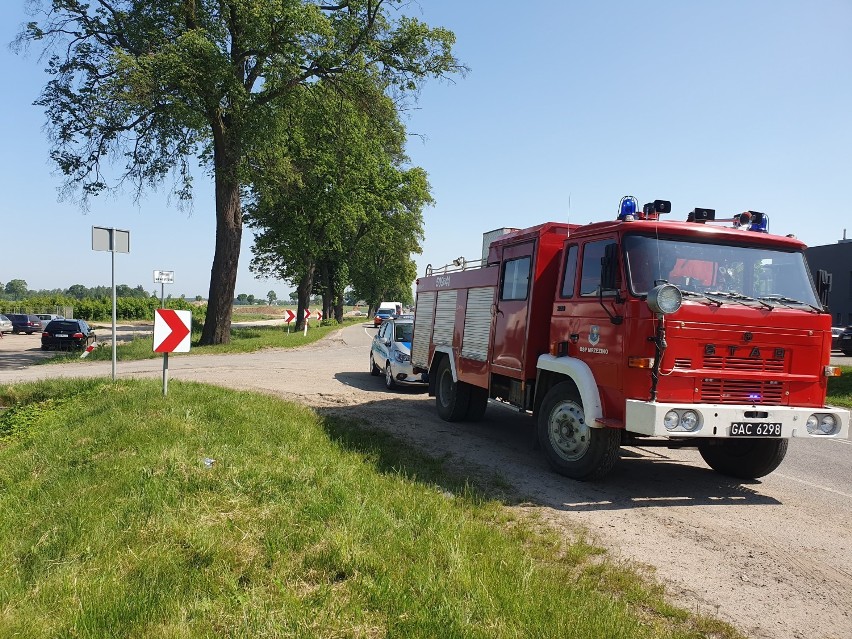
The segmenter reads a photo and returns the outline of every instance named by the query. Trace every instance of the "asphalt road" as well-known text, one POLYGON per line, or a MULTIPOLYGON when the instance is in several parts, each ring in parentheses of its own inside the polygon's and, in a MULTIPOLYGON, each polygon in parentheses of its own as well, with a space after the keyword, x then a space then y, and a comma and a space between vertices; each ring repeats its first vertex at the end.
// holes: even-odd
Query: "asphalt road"
MULTIPOLYGON (((776 472, 756 482, 734 482, 709 470, 694 450, 627 448, 610 476, 598 483, 580 483, 552 474, 532 444, 531 420, 506 407, 490 403, 484 421, 477 424, 449 424, 437 418, 433 399, 418 390, 386 391, 381 378, 368 375, 369 341, 376 331, 366 325, 349 327, 319 343, 297 349, 230 355, 176 355, 169 358, 170 379, 204 382, 265 392, 311 405, 320 412, 352 417, 386 430, 483 483, 503 488, 506 507, 529 513, 570 537, 582 525, 594 540, 610 549, 615 557, 648 566, 668 587, 672 600, 687 609, 715 615, 734 623, 748 636, 761 639, 852 638, 852 440, 792 440, 787 458, 776 472)), ((7 335, 0 343, 0 384, 57 376, 110 376, 111 362, 32 366, 32 360, 42 357, 37 336, 7 335)), ((159 377, 162 373, 162 359, 117 363, 118 377, 159 377)), ((838 356, 833 362, 852 365, 852 358, 838 356)))

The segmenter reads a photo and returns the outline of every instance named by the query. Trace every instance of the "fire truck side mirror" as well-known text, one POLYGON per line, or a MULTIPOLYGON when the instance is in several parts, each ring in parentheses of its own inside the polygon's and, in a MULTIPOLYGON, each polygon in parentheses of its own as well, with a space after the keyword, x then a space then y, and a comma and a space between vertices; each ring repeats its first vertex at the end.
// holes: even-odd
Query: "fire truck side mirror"
POLYGON ((826 310, 829 306, 829 294, 832 289, 832 274, 822 269, 817 271, 816 284, 817 292, 820 302, 826 310))
POLYGON ((617 289, 618 255, 618 244, 612 243, 605 246, 605 253, 601 260, 601 290, 612 290, 617 289))

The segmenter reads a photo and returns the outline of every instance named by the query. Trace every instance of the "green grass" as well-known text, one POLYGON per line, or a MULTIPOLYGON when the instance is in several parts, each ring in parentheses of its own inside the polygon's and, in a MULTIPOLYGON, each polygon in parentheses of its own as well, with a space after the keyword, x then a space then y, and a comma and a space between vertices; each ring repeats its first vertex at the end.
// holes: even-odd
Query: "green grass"
MULTIPOLYGON (((191 339, 191 349, 189 353, 172 353, 169 357, 179 357, 185 355, 236 353, 252 352, 266 348, 293 348, 314 342, 347 325, 363 323, 365 318, 346 320, 342 324, 319 326, 314 323, 310 325, 306 337, 303 331, 295 332, 292 326, 288 334, 286 325, 272 326, 259 326, 247 328, 232 328, 231 333, 231 343, 211 346, 199 346, 200 332, 193 332, 191 339)), ((153 352, 153 341, 151 336, 117 344, 116 359, 122 361, 158 358, 163 354, 153 352)), ((103 342, 96 347, 87 358, 80 360, 80 351, 64 352, 57 352, 54 357, 38 361, 37 364, 100 361, 108 361, 112 359, 112 352, 110 343, 103 342)))
POLYGON ((613 564, 579 532, 566 539, 535 519, 517 516, 483 492, 483 488, 391 438, 268 396, 174 381, 166 398, 155 380, 52 380, 0 387, 0 460, 0 637, 424 637, 732 638, 741 636, 727 625, 670 606, 661 589, 628 567, 613 564))
POLYGON ((840 406, 852 408, 852 367, 844 366, 841 368, 843 374, 839 377, 833 377, 828 379, 828 390, 826 402, 830 405, 840 406))

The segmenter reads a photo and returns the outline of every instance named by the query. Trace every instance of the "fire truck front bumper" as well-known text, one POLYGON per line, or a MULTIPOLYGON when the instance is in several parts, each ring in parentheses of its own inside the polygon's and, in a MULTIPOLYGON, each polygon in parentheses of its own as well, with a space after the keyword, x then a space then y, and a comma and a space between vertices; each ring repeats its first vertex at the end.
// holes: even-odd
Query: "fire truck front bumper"
POLYGON ((625 426, 628 432, 651 436, 683 439, 692 437, 735 438, 753 437, 776 438, 814 438, 844 439, 849 437, 850 411, 837 407, 809 408, 778 406, 656 403, 637 400, 627 400, 625 426))

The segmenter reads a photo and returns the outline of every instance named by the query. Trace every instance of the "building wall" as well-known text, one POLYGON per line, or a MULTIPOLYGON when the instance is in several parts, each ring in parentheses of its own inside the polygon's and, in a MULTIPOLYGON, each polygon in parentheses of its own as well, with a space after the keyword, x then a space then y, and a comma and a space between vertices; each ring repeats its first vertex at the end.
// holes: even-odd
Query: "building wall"
POLYGON ((829 309, 832 316, 832 325, 837 326, 852 325, 852 240, 842 240, 835 244, 806 248, 806 257, 813 276, 816 281, 817 270, 824 270, 832 274, 832 288, 829 298, 829 309))

